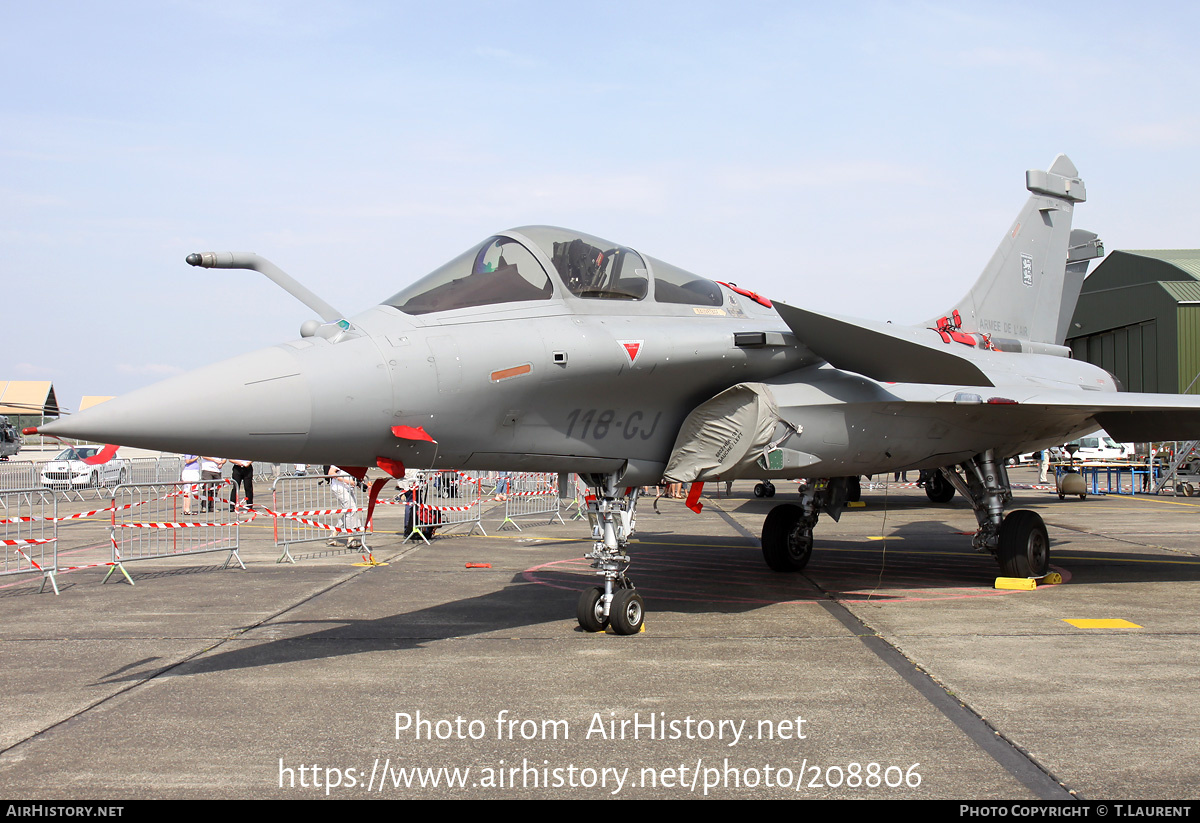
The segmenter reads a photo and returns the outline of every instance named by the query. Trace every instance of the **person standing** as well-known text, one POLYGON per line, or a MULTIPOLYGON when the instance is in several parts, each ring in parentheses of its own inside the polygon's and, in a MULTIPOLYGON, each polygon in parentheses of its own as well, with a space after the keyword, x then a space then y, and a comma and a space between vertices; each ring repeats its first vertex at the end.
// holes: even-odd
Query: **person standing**
POLYGON ((221 468, 225 464, 225 459, 220 458, 201 456, 201 480, 206 481, 204 486, 202 511, 213 512, 215 508, 214 503, 214 497, 217 487, 210 482, 220 480, 221 468))
MULTIPOLYGON (((359 529, 359 520, 354 492, 355 480, 352 476, 338 467, 331 465, 327 471, 328 483, 340 509, 345 510, 338 521, 338 528, 351 531, 359 529)), ((347 544, 348 548, 358 548, 362 546, 361 538, 351 533, 348 537, 347 544)), ((340 545, 340 541, 336 537, 328 541, 328 545, 340 545)))
POLYGON ((183 456, 183 467, 181 473, 181 482, 193 484, 182 486, 184 501, 183 514, 192 515, 192 500, 197 490, 196 484, 201 478, 200 459, 199 455, 187 454, 183 456))
POLYGON ((231 512, 236 511, 239 484, 243 487, 247 507, 252 508, 254 504, 253 475, 253 465, 252 461, 236 459, 229 459, 232 466, 232 485, 229 498, 229 507, 231 512))

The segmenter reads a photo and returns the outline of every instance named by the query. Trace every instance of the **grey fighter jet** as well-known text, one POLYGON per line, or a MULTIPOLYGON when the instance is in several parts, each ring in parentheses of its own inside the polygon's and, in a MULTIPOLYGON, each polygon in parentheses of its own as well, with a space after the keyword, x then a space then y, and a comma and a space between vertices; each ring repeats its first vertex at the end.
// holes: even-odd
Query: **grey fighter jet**
POLYGON ((256 254, 196 253, 186 259, 196 266, 255 269, 275 279, 321 316, 302 325, 300 338, 179 376, 41 427, 42 433, 186 453, 223 454, 268 461, 383 468, 399 476, 405 467, 577 472, 594 492, 595 542, 589 557, 604 583, 582 592, 576 616, 585 629, 636 633, 645 617, 642 599, 626 575, 637 485, 738 478, 808 478, 798 502, 778 505, 765 518, 761 545, 768 566, 783 573, 803 569, 812 553, 814 528, 822 512, 836 519, 857 476, 920 468, 936 472, 926 492, 937 501, 962 493, 978 516, 974 546, 995 556, 1006 576, 1039 577, 1047 573, 1050 553, 1046 527, 1034 511, 1004 512, 1012 500, 1004 458, 1066 441, 1101 426, 1119 441, 1185 439, 1200 433, 1200 397, 1121 393, 1113 375, 1072 358, 1063 342, 1088 262, 1103 253, 1095 234, 1071 229, 1072 212, 1086 194, 1070 159, 1060 154, 1048 170, 1027 172, 1029 199, 973 288, 929 322, 909 327, 825 315, 772 301, 730 283, 714 282, 604 239, 539 225, 500 232, 378 305, 347 318, 256 254))

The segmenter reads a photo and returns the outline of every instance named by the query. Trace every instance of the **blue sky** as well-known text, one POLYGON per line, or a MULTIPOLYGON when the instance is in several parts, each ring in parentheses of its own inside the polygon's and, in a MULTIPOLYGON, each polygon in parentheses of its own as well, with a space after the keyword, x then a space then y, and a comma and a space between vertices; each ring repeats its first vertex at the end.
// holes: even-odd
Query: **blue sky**
POLYGON ((73 409, 83 394, 117 394, 233 354, 293 337, 311 312, 255 273, 196 270, 183 263, 190 251, 258 251, 349 314, 376 303, 496 230, 537 222, 574 227, 704 274, 818 310, 911 323, 945 310, 968 289, 1024 201, 1024 171, 1068 152, 1087 184, 1089 201, 1078 208, 1074 225, 1099 232, 1109 249, 1200 247, 1198 172, 1200 58, 1194 47, 1200 7, 1181 3, 728 3, 352 2, 0 2, 0 283, 3 287, 3 379, 52 379, 62 404, 73 409))

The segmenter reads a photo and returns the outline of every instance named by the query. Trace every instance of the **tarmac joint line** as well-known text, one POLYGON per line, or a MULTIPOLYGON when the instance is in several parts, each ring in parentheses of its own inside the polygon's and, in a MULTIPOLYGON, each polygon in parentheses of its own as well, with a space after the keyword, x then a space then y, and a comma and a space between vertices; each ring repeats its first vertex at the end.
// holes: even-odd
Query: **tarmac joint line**
MULTIPOLYGON (((813 586, 828 598, 817 603, 927 700, 944 716, 956 725, 962 732, 1038 798, 1044 800, 1078 800, 1077 793, 1069 789, 1026 751, 991 725, 969 706, 954 696, 930 674, 910 659, 894 645, 809 578, 813 586)), ((759 539, 718 506, 712 505, 713 509, 737 532, 760 544, 759 539)))

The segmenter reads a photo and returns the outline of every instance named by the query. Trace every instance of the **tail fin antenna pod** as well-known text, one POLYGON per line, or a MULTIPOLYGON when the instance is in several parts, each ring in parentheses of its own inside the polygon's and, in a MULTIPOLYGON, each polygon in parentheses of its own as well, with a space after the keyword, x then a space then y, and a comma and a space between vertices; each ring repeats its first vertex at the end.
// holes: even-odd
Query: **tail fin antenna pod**
POLYGON ((1031 170, 1026 173, 1026 186, 1031 195, 1011 229, 1001 242, 985 269, 968 294, 954 308, 961 314, 964 331, 988 334, 999 343, 1007 339, 1056 345, 1062 345, 1064 330, 1061 318, 1066 303, 1073 304, 1082 278, 1066 278, 1066 268, 1072 237, 1071 224, 1074 204, 1086 201, 1086 191, 1075 167, 1065 154, 1059 154, 1047 171, 1031 170), (1076 294, 1065 295, 1068 285, 1076 294))

